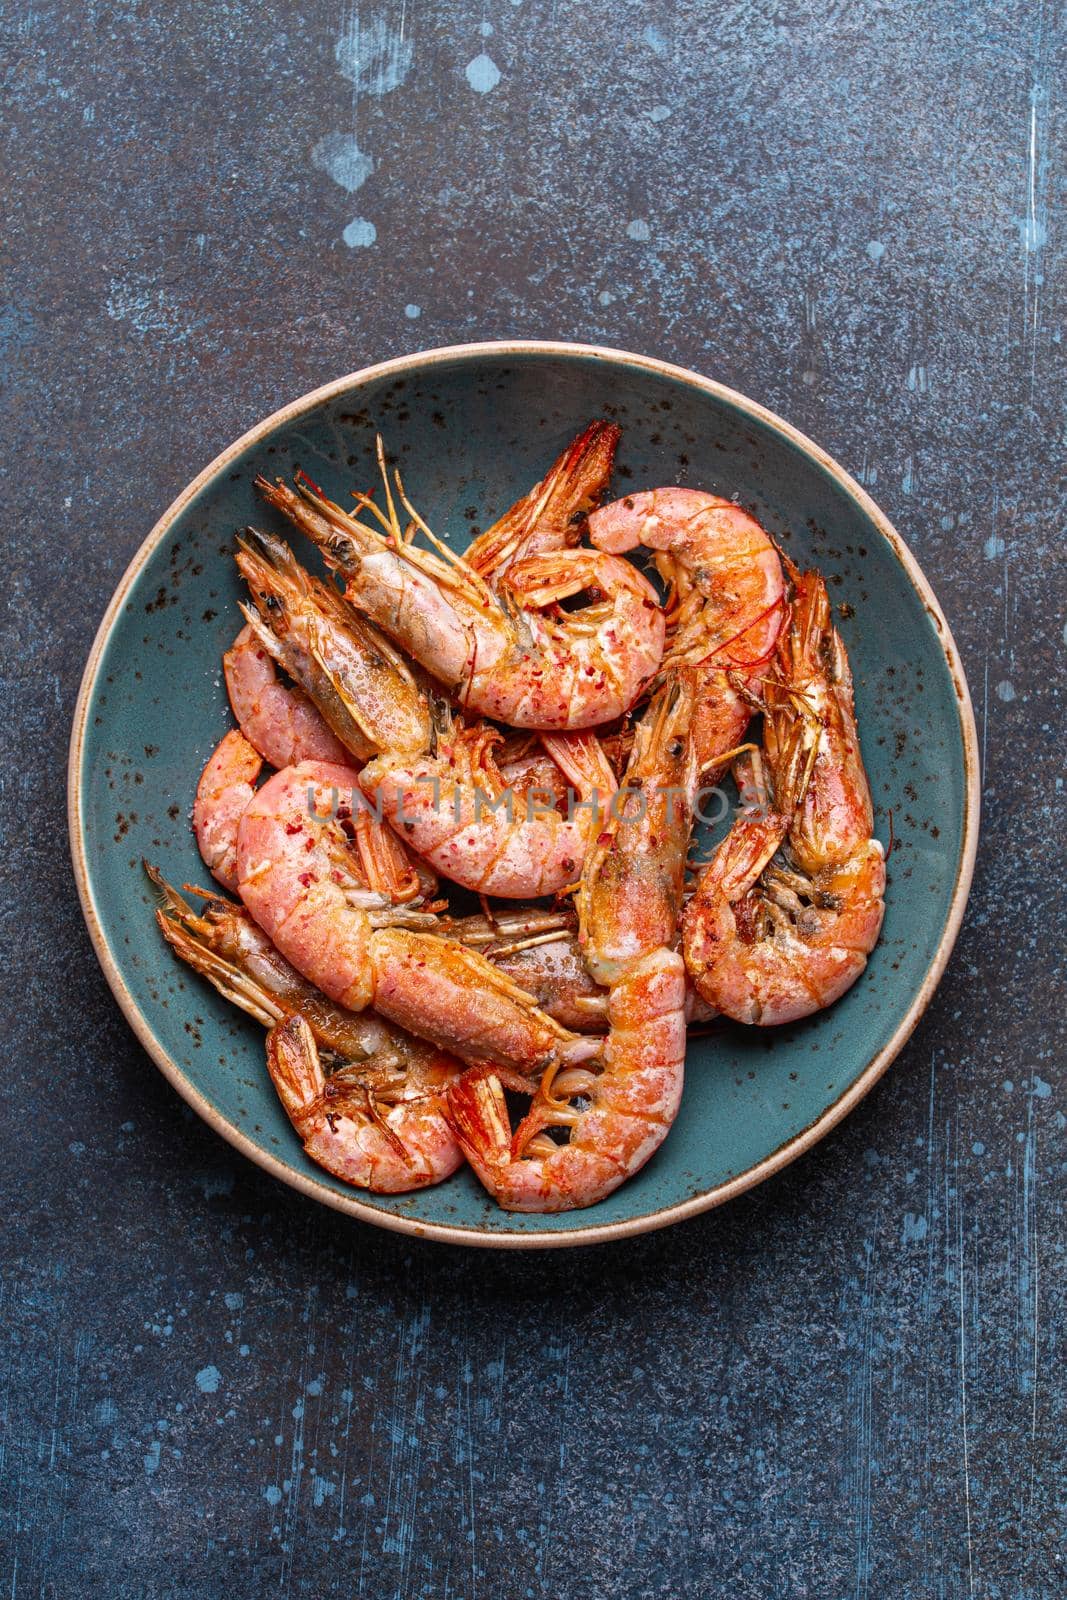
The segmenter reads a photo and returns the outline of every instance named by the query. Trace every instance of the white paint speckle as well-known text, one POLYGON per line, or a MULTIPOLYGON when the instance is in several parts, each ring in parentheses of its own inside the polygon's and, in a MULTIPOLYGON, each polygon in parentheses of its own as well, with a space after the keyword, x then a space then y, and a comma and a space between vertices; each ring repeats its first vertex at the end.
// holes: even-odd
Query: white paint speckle
POLYGON ((1002 680, 996 686, 995 692, 998 698, 1002 701, 1008 703, 1012 702, 1016 697, 1016 692, 1012 683, 1008 680, 1002 680))
POLYGON ((272 1506, 279 1504, 282 1498, 282 1490, 276 1485, 270 1485, 264 1489, 264 1497, 268 1504, 272 1506))
POLYGON ((356 137, 350 133, 335 132, 326 135, 315 144, 311 156, 313 166, 327 173, 330 178, 349 193, 357 191, 374 170, 374 158, 360 150, 356 137))
POLYGON ((992 534, 985 542, 983 548, 986 559, 995 559, 1003 555, 1005 550, 1004 540, 996 534, 992 534))
POLYGON ((1014 219, 1013 224, 1019 231, 1020 240, 1026 253, 1033 253, 1039 250, 1047 241, 1047 230, 1043 222, 1035 216, 1030 215, 1026 217, 1014 219))
POLYGON ((346 21, 335 48, 335 57, 342 75, 353 84, 357 92, 380 96, 390 93, 403 83, 411 67, 413 59, 413 44, 400 29, 391 28, 384 18, 379 17, 363 25, 358 14, 352 14, 346 21))
POLYGON ((879 241, 870 241, 866 247, 866 252, 872 261, 877 262, 881 260, 885 252, 885 245, 879 241))
POLYGON ((656 27, 650 25, 645 28, 642 36, 643 40, 655 54, 662 57, 666 54, 668 46, 667 38, 656 27))
POLYGON ((373 223, 365 219, 357 217, 344 228, 342 238, 345 244, 351 248, 366 247, 373 245, 377 237, 377 230, 373 223))
POLYGON ((639 242, 648 242, 651 237, 651 231, 648 222, 642 219, 634 219, 627 225, 626 234, 632 240, 639 242))
POLYGON ((209 1364, 196 1373, 196 1384, 201 1393, 209 1394, 217 1392, 221 1382, 221 1374, 216 1366, 209 1364))
POLYGON ((128 321, 139 334, 152 336, 159 342, 184 343, 190 333, 190 319, 169 291, 146 275, 134 274, 122 279, 111 278, 106 305, 107 314, 116 321, 128 321))
POLYGON ((611 292, 607 290, 602 290, 598 296, 598 301, 601 306, 605 307, 609 306, 615 302, 616 296, 611 292))
POLYGON ((410 303, 405 306, 404 311, 405 316, 411 320, 417 320, 421 315, 421 307, 415 303, 410 303))
POLYGON ((908 1211, 904 1216, 903 1231, 903 1243, 920 1242, 926 1237, 928 1230, 927 1218, 923 1215, 916 1215, 908 1211))
POLYGON ((648 113, 649 119, 655 123, 662 122, 671 116, 672 112, 670 107, 664 104, 657 104, 650 109, 648 113))
POLYGON ((501 73, 492 58, 485 52, 470 61, 465 70, 467 81, 472 90, 479 93, 488 93, 497 86, 501 78, 501 73))
POLYGON ((244 1303, 244 1298, 242 1294, 237 1292, 227 1292, 224 1296, 224 1302, 228 1310, 235 1311, 240 1310, 244 1303))
POLYGON ((493 24, 487 21, 483 21, 479 25, 478 31, 482 37, 488 38, 493 36, 495 31, 493 24))

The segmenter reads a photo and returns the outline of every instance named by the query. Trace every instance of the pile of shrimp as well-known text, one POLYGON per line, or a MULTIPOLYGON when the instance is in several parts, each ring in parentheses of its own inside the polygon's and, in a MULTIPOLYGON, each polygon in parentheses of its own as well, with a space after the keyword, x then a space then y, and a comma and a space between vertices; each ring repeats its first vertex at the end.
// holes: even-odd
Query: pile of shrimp
POLYGON ((343 1181, 378 1193, 402 1193, 446 1180, 464 1161, 504 1209, 552 1213, 596 1204, 640 1169, 664 1142, 681 1105, 688 1028, 718 1018, 760 1028, 795 1021, 835 1002, 862 972, 882 926, 885 865, 858 741, 851 675, 821 576, 795 568, 748 510, 704 490, 665 486, 607 499, 620 429, 593 421, 550 467, 541 481, 458 556, 431 531, 377 444, 382 495, 358 494, 346 511, 300 471, 291 484, 255 479, 275 526, 243 530, 234 555, 249 596, 222 668, 234 721, 202 771, 191 816, 198 848, 221 890, 175 889, 154 866, 159 928, 175 953, 266 1029, 266 1070, 307 1156, 343 1181), (726 837, 706 862, 690 861, 691 833, 702 790, 732 770, 742 799, 726 837), (280 529, 287 525, 320 551, 328 577, 311 572, 280 529))

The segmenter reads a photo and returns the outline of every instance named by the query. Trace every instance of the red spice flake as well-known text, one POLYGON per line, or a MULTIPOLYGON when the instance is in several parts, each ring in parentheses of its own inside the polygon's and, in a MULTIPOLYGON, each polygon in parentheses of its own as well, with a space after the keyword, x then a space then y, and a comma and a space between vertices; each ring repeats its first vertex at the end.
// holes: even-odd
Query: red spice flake
POLYGON ((302 825, 298 823, 291 823, 286 825, 285 830, 286 834, 290 836, 296 835, 302 833, 302 825))
POLYGON ((298 880, 305 888, 318 881, 316 874, 310 871, 300 874, 298 880))

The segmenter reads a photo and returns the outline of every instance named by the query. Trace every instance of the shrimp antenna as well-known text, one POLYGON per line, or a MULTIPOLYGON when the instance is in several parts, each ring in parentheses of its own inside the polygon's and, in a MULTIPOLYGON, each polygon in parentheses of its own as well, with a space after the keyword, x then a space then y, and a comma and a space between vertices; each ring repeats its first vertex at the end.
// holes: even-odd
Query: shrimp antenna
POLYGON ((376 437, 376 454, 387 509, 384 513, 368 492, 354 492, 357 509, 372 516, 383 531, 379 531, 330 501, 305 473, 298 471, 295 476, 297 490, 302 498, 342 532, 353 527, 362 535, 393 550, 443 588, 460 592, 472 603, 485 610, 499 610, 499 603, 489 587, 468 563, 435 535, 407 497, 399 471, 394 468, 392 484, 381 434, 376 437), (393 482, 399 502, 411 518, 414 528, 407 531, 401 527, 393 492, 393 482), (414 530, 421 531, 432 547, 427 552, 413 544, 414 530))
POLYGON ((447 562, 452 565, 471 588, 483 604, 494 606, 496 602, 491 590, 479 574, 465 560, 436 536, 410 502, 405 492, 399 469, 394 473, 397 492, 402 504, 416 526, 430 542, 433 549, 447 562))

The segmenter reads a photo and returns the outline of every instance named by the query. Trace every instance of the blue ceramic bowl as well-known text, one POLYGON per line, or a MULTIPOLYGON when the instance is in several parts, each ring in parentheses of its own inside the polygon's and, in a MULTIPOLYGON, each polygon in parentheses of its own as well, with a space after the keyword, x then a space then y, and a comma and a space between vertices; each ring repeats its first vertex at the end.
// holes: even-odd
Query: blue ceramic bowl
POLYGON ((330 1206, 396 1231, 479 1245, 560 1247, 637 1233, 706 1210, 762 1180, 815 1143, 859 1101, 898 1053, 934 991, 958 932, 971 878, 978 826, 978 765, 972 707, 952 638, 929 586, 902 541, 864 492, 822 450, 766 410, 708 379, 651 359, 583 346, 521 342, 449 348, 394 360, 329 384, 264 420, 201 472, 161 518, 131 563, 103 619, 86 668, 70 743, 69 814, 74 865, 88 927, 109 983, 140 1040, 182 1097, 237 1149, 285 1182, 330 1206), (378 429, 398 459, 408 492, 434 529, 459 548, 525 490, 589 418, 616 417, 623 429, 615 483, 618 490, 678 482, 741 498, 800 565, 815 563, 827 577, 853 667, 862 740, 883 841, 896 823, 884 934, 862 978, 835 1007, 803 1023, 773 1031, 731 1027, 690 1040, 684 1106, 664 1147, 639 1175, 591 1211, 555 1217, 511 1216, 497 1209, 467 1170, 440 1187, 405 1197, 375 1197, 346 1187, 310 1163, 280 1107, 265 1070, 262 1032, 180 964, 158 935, 142 855, 177 883, 205 878, 187 821, 197 776, 230 721, 219 660, 240 625, 231 538, 236 527, 272 519, 251 486, 256 473, 287 474, 299 463, 336 499, 375 482, 374 443, 378 429))

